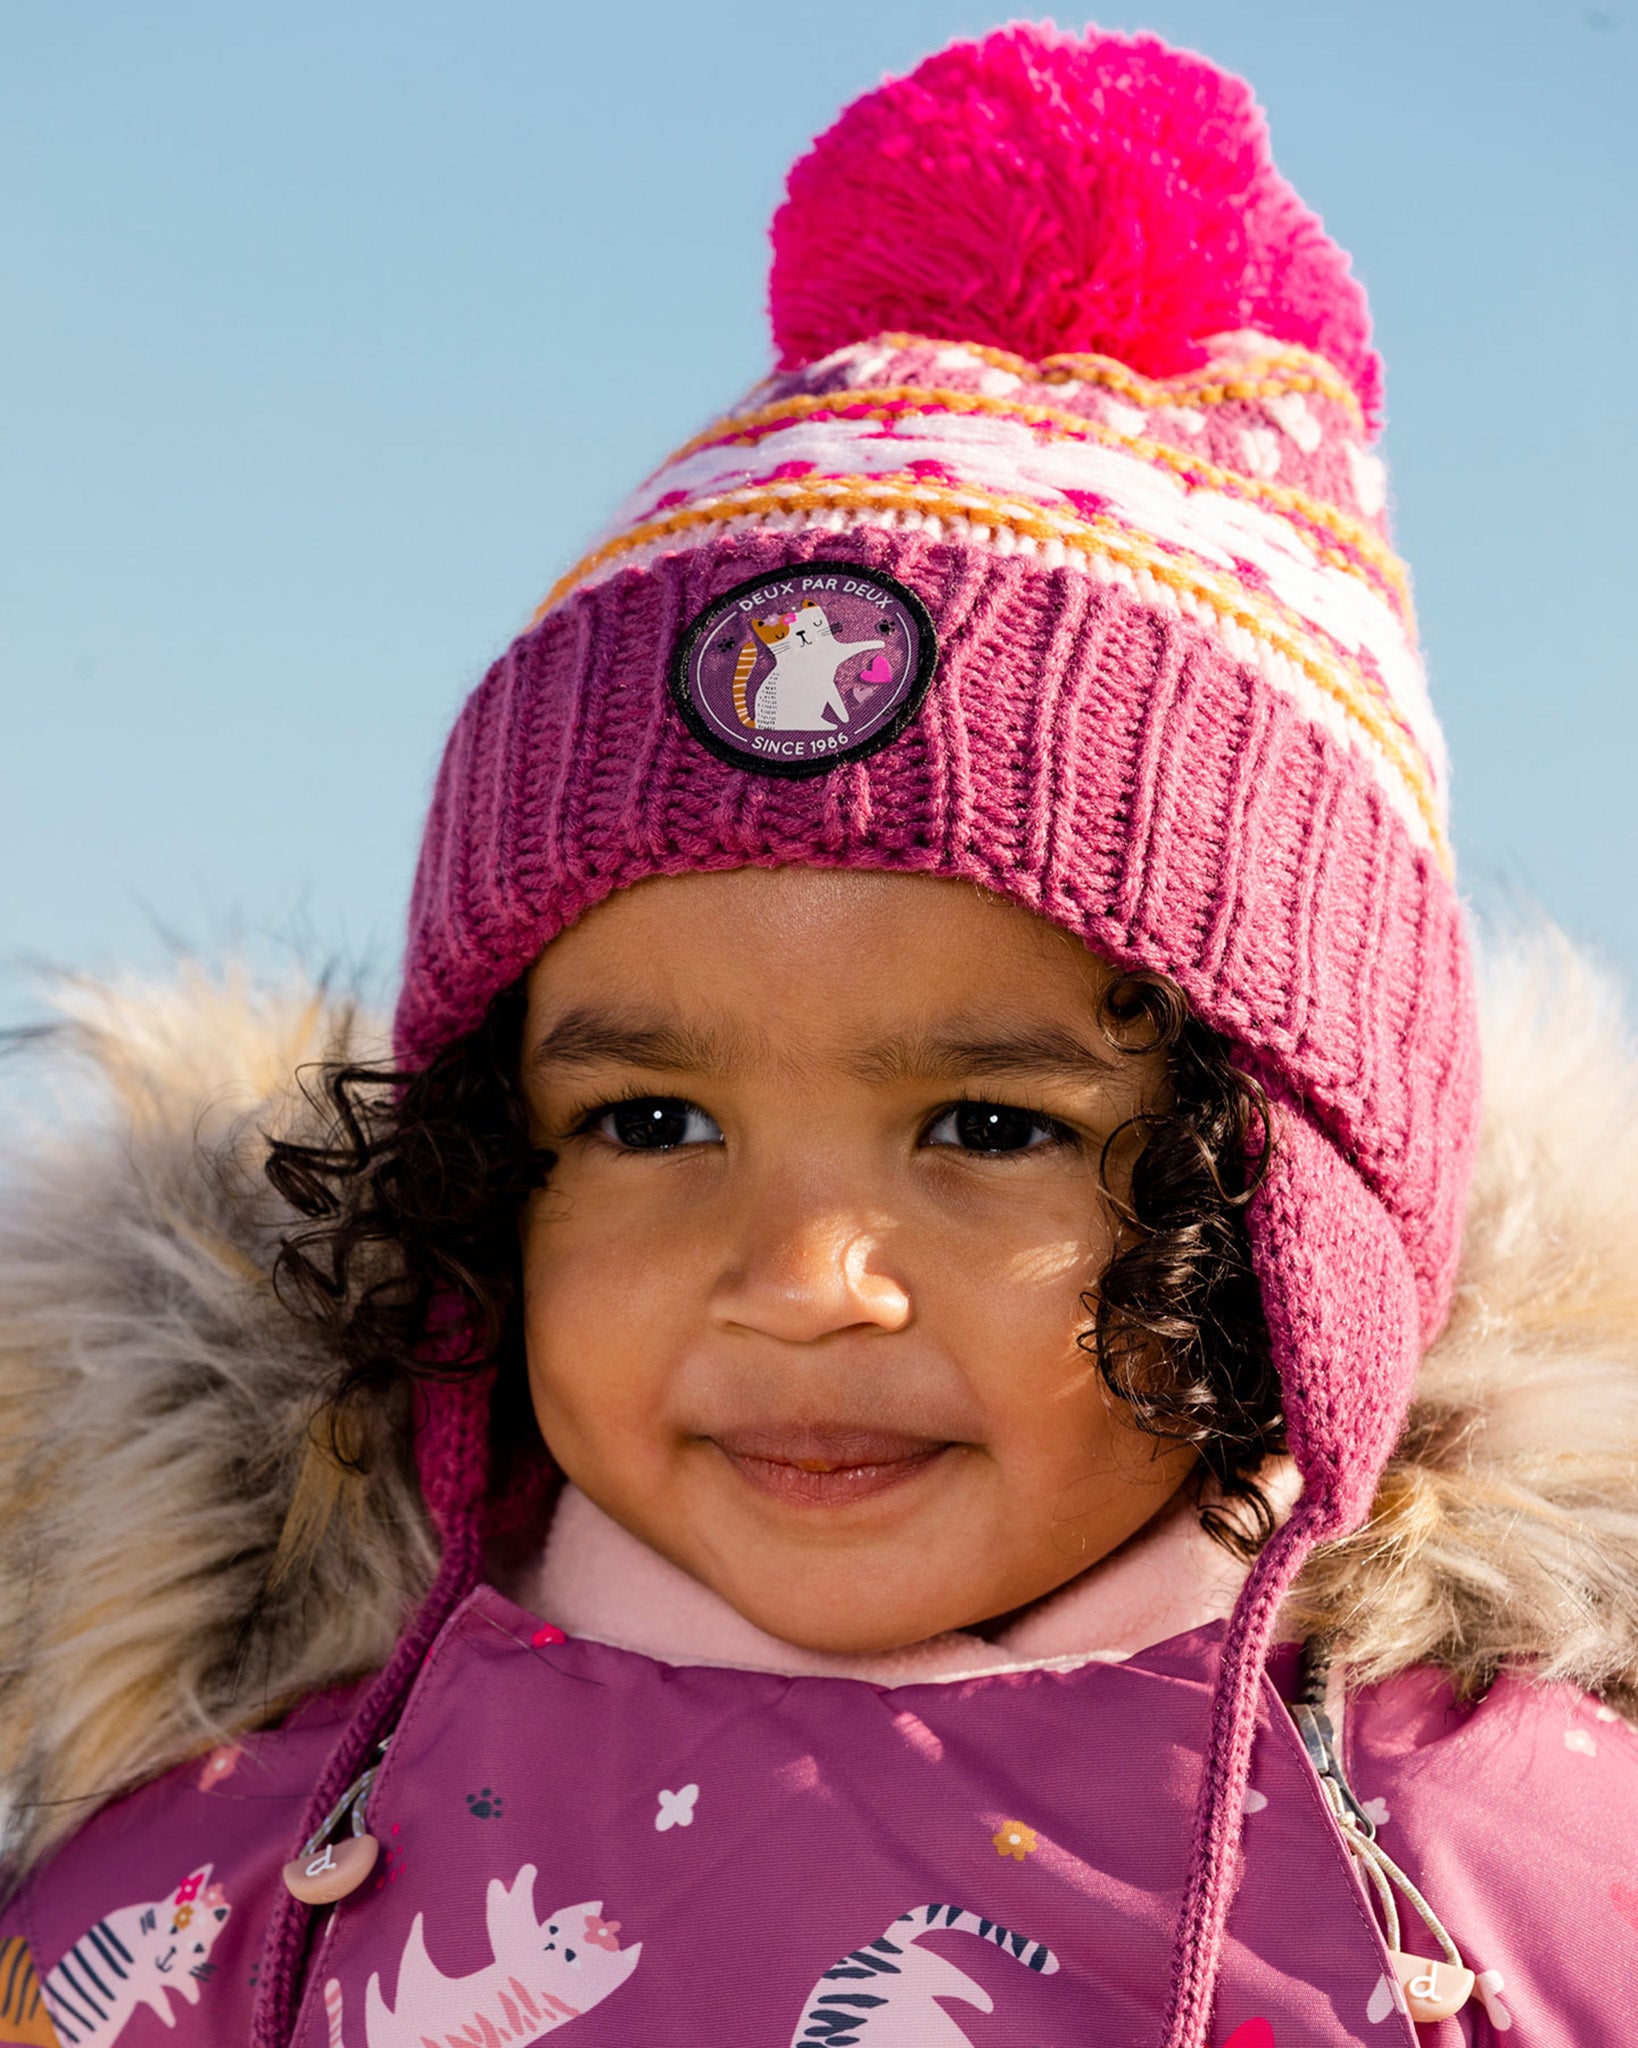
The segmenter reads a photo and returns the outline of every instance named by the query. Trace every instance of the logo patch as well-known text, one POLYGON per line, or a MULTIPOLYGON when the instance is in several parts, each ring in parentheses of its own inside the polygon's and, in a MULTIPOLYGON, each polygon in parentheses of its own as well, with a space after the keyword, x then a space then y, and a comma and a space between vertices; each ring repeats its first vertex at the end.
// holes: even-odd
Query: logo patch
POLYGON ((872 754, 898 737, 920 708, 937 662, 936 634, 926 608, 912 592, 882 572, 842 561, 800 563, 738 586, 718 598, 695 618, 679 640, 671 681, 673 698, 691 731, 711 751, 736 766, 771 776, 804 779, 872 754))

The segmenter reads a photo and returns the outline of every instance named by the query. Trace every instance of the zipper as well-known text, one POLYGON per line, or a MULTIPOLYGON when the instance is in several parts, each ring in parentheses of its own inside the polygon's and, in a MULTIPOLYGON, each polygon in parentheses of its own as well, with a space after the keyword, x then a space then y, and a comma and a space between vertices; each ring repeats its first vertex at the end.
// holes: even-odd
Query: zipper
POLYGON ((1460 2012, 1476 1991, 1494 2027, 1505 2032, 1513 2021, 1499 1997, 1505 1981, 1495 1969, 1476 1974, 1467 1967, 1452 1937, 1419 1888, 1377 1840, 1377 1824, 1355 1794, 1343 1768, 1339 1736, 1326 1705, 1333 1679, 1342 1679, 1328 1642, 1315 1638, 1304 1645, 1298 1694, 1289 1710, 1328 1805, 1380 1911, 1383 1939, 1395 1977, 1380 1988, 1417 2024, 1431 2024, 1460 2012), (1400 1898, 1414 1910, 1442 1952, 1442 1961, 1407 1952, 1401 1946, 1400 1898))

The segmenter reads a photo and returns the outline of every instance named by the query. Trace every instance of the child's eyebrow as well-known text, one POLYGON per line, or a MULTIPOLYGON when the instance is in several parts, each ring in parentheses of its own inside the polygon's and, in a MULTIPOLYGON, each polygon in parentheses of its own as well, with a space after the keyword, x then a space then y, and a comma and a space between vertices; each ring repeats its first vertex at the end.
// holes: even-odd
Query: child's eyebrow
POLYGON ((1092 1075, 1106 1075, 1120 1064, 1112 1049, 1095 1047, 1068 1030, 1044 1026, 1015 1030, 953 1034, 906 1035, 885 1040, 849 1062, 863 1078, 877 1081, 952 1080, 1005 1075, 1084 1082, 1092 1075))
MULTIPOLYGON (((925 1081, 954 1082, 1001 1075, 1078 1083, 1116 1071, 1121 1061, 1112 1049, 1091 1044, 1067 1029, 1040 1027, 892 1035, 846 1056, 845 1064, 864 1081, 880 1084, 925 1081)), ((575 1008, 556 1022, 527 1056, 529 1072, 561 1067, 623 1065, 655 1072, 725 1075, 757 1063, 760 1048, 734 1032, 575 1008)))
POLYGON ((722 1072, 736 1064, 739 1049, 721 1035, 680 1025, 641 1021, 579 1008, 568 1011, 545 1035, 528 1055, 527 1067, 534 1072, 548 1067, 623 1064, 664 1071, 722 1072))

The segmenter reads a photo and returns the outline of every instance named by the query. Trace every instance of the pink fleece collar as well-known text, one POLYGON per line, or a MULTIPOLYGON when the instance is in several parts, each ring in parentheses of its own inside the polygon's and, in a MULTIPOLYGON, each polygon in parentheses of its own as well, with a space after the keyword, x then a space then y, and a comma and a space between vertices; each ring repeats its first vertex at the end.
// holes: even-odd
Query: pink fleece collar
MULTIPOLYGON (((886 1653, 853 1656, 802 1649, 761 1631, 714 1592, 648 1547, 570 1485, 557 1505, 542 1558, 515 1591, 519 1604, 569 1632, 679 1665, 714 1665, 895 1684, 950 1680, 1026 1666, 1121 1660, 1154 1643, 1229 1616, 1249 1570, 1201 1530, 1190 1502, 1177 1497, 1125 1545, 1025 1613, 995 1641, 954 1631, 886 1653)), ((1300 1482, 1290 1460, 1276 1460, 1264 1470, 1264 1484, 1282 1519, 1295 1501, 1300 1482)))

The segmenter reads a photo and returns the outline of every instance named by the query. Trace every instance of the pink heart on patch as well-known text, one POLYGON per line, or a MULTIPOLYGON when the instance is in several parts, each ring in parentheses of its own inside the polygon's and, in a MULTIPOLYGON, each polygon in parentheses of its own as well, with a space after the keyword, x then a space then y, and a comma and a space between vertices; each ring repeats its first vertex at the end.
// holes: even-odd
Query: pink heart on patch
POLYGON ((891 680, 891 668, 885 656, 878 653, 860 671, 860 681, 867 683, 883 683, 891 680))
POLYGON ((1223 2042, 1223 2048, 1275 2048, 1275 2038, 1269 2020, 1259 2017, 1244 2022, 1223 2042))
POLYGON ((1629 1885, 1616 1881, 1609 1886, 1609 1895, 1618 1912, 1638 1932, 1638 1885, 1629 1885))

